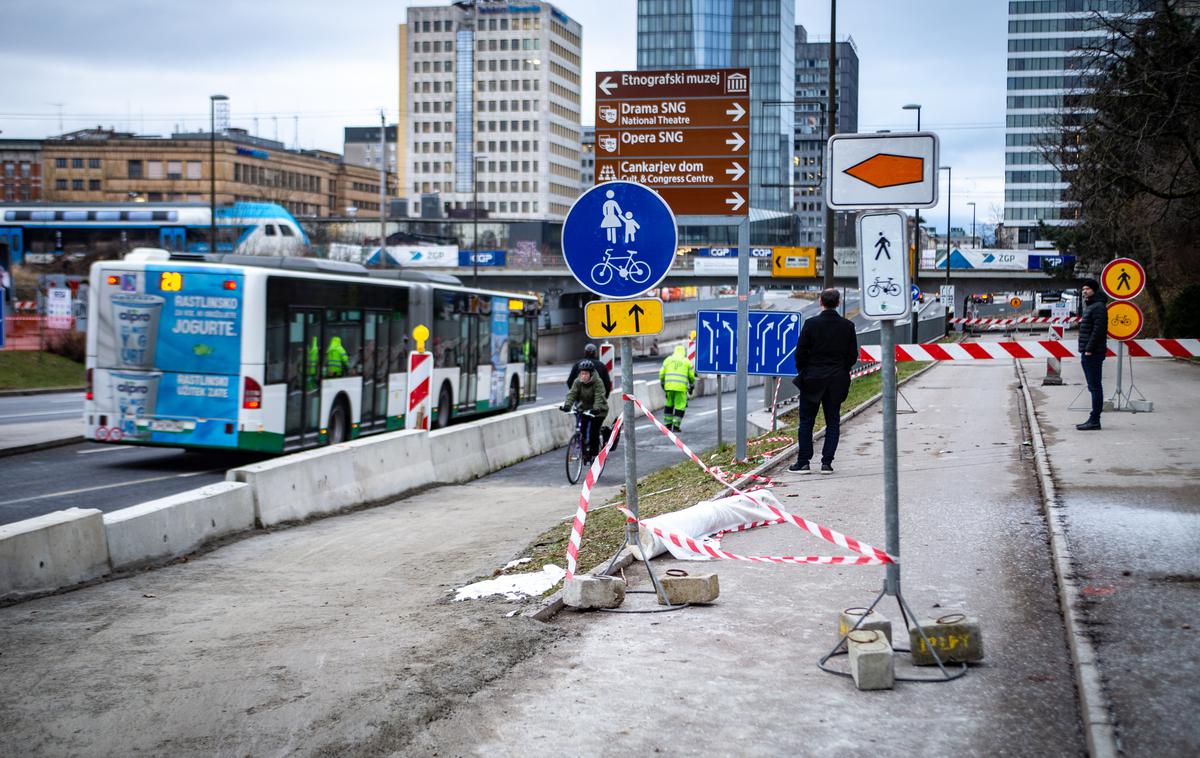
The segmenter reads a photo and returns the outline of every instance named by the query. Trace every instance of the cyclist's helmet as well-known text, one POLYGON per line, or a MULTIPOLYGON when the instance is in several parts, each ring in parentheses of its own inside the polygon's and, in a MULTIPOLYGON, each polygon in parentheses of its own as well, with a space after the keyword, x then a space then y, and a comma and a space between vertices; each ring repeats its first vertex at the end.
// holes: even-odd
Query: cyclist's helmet
POLYGON ((594 362, 590 360, 584 359, 579 362, 578 367, 579 372, 586 371, 594 373, 596 367, 594 362))
POLYGON ((583 353, 586 358, 596 358, 598 353, 596 345, 592 343, 587 343, 584 347, 583 353))

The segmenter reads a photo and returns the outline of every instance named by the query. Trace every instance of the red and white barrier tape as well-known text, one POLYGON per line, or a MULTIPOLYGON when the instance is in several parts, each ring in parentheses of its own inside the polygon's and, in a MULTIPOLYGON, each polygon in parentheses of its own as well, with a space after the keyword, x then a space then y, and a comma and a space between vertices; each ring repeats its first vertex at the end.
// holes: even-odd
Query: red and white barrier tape
POLYGON ((569 580, 573 578, 577 567, 579 550, 589 509, 591 493, 608 456, 619 437, 623 420, 622 416, 618 415, 612 429, 608 444, 602 448, 586 474, 584 483, 581 489, 579 502, 567 548, 566 561, 567 565, 565 579, 569 580))
MULTIPOLYGON (((668 430, 635 396, 623 395, 623 400, 631 400, 642 413, 683 452, 716 480, 725 485, 736 494, 750 499, 766 507, 778 518, 787 520, 803 530, 827 542, 875 560, 871 562, 894 563, 895 559, 883 551, 836 531, 789 513, 770 504, 756 499, 747 491, 739 489, 736 485, 721 478, 679 439, 674 432, 668 430)), ((806 560, 801 562, 842 563, 858 562, 854 560, 833 560, 811 561, 806 560)))
MULTIPOLYGON (((886 559, 867 555, 848 556, 748 556, 737 554, 699 542, 688 536, 669 532, 647 522, 633 519, 632 513, 622 506, 617 508, 629 518, 650 531, 656 536, 699 555, 719 559, 782 564, 782 563, 828 565, 881 565, 892 562, 890 558, 886 559)), ((781 523, 787 519, 781 519, 777 523, 781 523)))
POLYGON ((1024 317, 1002 318, 984 318, 959 317, 948 320, 953 324, 976 325, 1000 325, 1023 324, 1066 324, 1077 323, 1081 322, 1081 317, 1024 317))
POLYGON ((851 372, 850 375, 851 380, 872 374, 881 370, 882 366, 881 362, 873 362, 865 366, 851 372))
MULTIPOLYGON (((1035 341, 970 342, 920 345, 912 344, 896 345, 895 352, 897 361, 947 361, 1043 358, 1074 358, 1080 356, 1077 347, 1058 340, 1035 341)), ((1200 357, 1200 339, 1144 339, 1123 341, 1126 352, 1130 357, 1200 357)), ((881 347, 877 346, 860 346, 860 361, 879 361, 881 357, 881 347)), ((1107 356, 1116 356, 1114 348, 1108 348, 1107 356)))

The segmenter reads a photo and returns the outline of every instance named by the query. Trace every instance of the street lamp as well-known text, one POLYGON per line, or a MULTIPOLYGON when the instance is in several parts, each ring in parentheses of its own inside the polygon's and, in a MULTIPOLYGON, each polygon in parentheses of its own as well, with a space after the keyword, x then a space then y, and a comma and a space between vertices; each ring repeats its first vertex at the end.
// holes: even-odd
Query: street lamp
POLYGON ((968 205, 972 207, 972 248, 977 248, 976 235, 976 202, 972 201, 967 203, 968 205))
POLYGON ((472 192, 473 197, 472 204, 473 244, 471 256, 473 277, 471 286, 478 286, 478 259, 479 247, 478 218, 479 210, 478 205, 479 165, 488 159, 486 155, 473 155, 472 162, 472 170, 471 174, 473 183, 472 192))
POLYGON ((948 166, 941 166, 940 169, 947 171, 947 190, 946 194, 947 210, 946 254, 946 285, 950 286, 950 265, 951 245, 950 240, 951 236, 950 232, 951 216, 951 189, 952 167, 948 166))
POLYGON ((224 102, 228 100, 228 96, 221 94, 210 95, 210 223, 209 252, 217 253, 216 232, 216 171, 215 148, 215 108, 218 101, 224 102))
MULTIPOLYGON (((916 307, 914 303, 912 315, 910 315, 912 343, 919 343, 919 316, 916 312, 916 307)), ((920 213, 919 209, 914 209, 914 220, 913 227, 914 235, 913 244, 914 248, 919 248, 920 240, 920 232, 919 223, 920 213)), ((921 127, 921 104, 913 103, 902 105, 903 110, 915 110, 917 117, 916 131, 920 133, 921 127)), ((915 278, 917 272, 914 271, 910 273, 915 278)), ((919 263, 914 256, 913 264, 919 263)), ((912 267, 917 269, 917 264, 912 267)))
POLYGON ((902 106, 902 109, 907 110, 917 110, 917 131, 920 131, 921 127, 921 113, 922 105, 913 103, 915 104, 907 104, 902 106))

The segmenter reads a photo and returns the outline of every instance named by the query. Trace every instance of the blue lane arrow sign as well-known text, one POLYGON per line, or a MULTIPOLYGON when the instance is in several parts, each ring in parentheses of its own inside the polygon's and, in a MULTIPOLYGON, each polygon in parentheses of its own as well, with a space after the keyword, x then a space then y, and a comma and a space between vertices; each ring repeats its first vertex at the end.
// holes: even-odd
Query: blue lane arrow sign
POLYGON ((567 266, 583 287, 603 297, 626 298, 637 296, 657 286, 667 274, 675 258, 677 235, 674 215, 664 200, 652 190, 635 182, 618 181, 598 185, 585 192, 575 201, 564 222, 562 233, 562 249, 567 266))
MULTIPOLYGON (((795 376, 795 351, 801 324, 800 313, 787 311, 750 311, 748 315, 750 344, 747 374, 767 376, 795 376)), ((736 334, 737 314, 735 310, 697 311, 696 372, 710 374, 736 374, 736 334)))

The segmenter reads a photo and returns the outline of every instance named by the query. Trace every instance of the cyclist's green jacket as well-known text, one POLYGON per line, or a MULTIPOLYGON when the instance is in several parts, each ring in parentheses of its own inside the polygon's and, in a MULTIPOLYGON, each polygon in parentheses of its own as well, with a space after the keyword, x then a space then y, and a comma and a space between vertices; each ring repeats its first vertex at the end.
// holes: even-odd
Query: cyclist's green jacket
POLYGON ((567 394, 565 405, 569 407, 578 402, 582 410, 590 410, 598 414, 607 414, 608 408, 603 384, 597 375, 593 372, 590 380, 586 383, 577 378, 567 394))
POLYGON ((696 374, 694 368, 686 357, 686 351, 684 345, 677 345, 673 353, 665 359, 660 370, 659 378, 661 383, 666 391, 680 391, 687 392, 696 380, 696 374))

